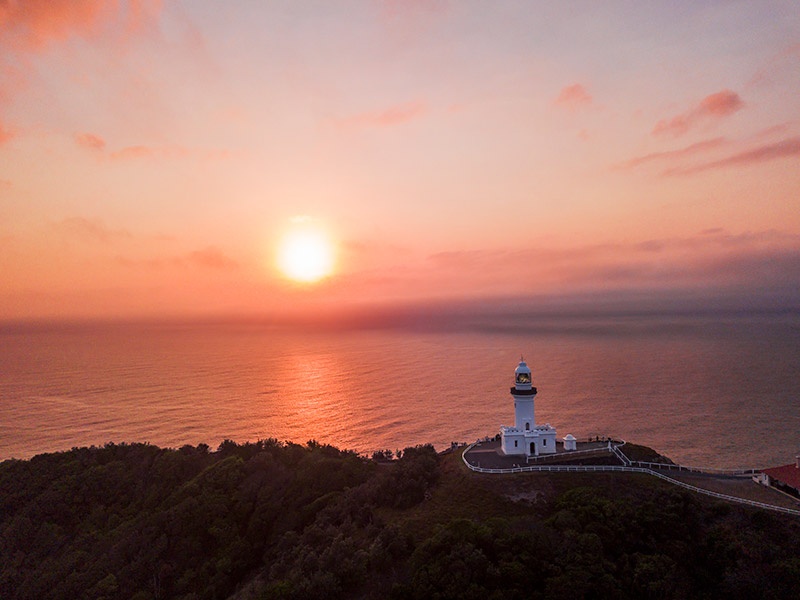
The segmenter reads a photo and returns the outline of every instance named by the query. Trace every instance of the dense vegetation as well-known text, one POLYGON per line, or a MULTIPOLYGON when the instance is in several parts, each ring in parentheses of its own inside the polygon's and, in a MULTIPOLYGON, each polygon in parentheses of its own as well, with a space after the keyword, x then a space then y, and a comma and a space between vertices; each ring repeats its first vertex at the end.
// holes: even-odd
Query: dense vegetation
POLYGON ((469 473, 456 455, 438 456, 430 446, 407 448, 397 460, 367 460, 353 453, 311 442, 304 446, 270 440, 240 445, 226 440, 215 453, 204 445, 173 450, 138 444, 85 448, 0 463, 0 598, 65 598, 235 598, 246 599, 338 598, 498 599, 559 597, 638 598, 795 598, 800 585, 800 519, 715 502, 645 476, 617 474, 524 474, 501 477, 469 473))

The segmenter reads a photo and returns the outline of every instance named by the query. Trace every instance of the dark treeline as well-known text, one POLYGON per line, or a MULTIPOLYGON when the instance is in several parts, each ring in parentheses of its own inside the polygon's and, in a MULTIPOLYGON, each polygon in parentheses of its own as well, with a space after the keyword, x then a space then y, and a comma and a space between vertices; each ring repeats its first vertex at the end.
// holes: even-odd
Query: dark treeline
POLYGON ((144 444, 107 445, 0 463, 0 597, 4 599, 200 598, 281 599, 345 598, 496 599, 561 597, 634 598, 795 598, 800 585, 800 520, 724 504, 639 476, 525 475, 502 478, 467 473, 454 455, 441 457, 429 445, 405 449, 396 461, 375 461, 316 442, 300 445, 268 440, 240 445, 226 440, 215 453, 203 445, 172 450, 144 444))

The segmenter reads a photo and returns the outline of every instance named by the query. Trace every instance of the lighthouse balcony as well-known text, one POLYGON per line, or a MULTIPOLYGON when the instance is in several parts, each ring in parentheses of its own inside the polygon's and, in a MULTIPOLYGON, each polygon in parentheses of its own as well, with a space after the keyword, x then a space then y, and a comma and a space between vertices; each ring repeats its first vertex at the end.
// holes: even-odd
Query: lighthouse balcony
POLYGON ((530 389, 519 389, 515 387, 510 387, 510 391, 512 395, 521 396, 532 396, 537 394, 537 390, 534 386, 530 389))
POLYGON ((550 434, 555 435, 556 429, 549 424, 537 425, 528 430, 512 426, 507 426, 501 425, 500 430, 502 435, 520 435, 525 437, 538 436, 544 434, 550 434))

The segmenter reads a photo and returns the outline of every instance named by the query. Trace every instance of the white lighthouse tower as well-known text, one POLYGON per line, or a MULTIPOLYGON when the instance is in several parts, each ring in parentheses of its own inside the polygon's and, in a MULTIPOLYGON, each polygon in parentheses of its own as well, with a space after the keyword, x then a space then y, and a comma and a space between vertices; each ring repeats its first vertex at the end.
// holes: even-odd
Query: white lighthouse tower
POLYGON ((556 452, 556 429, 547 424, 543 425, 536 425, 534 401, 538 390, 533 386, 531 371, 526 362, 522 359, 515 371, 514 386, 510 388, 510 393, 514 399, 515 423, 514 427, 500 426, 502 452, 509 455, 537 456, 541 454, 551 454, 556 452))
POLYGON ((537 390, 532 384, 532 380, 531 371, 523 359, 515 370, 515 385, 509 389, 514 399, 515 415, 515 428, 529 431, 535 424, 534 414, 535 416, 534 401, 537 390))

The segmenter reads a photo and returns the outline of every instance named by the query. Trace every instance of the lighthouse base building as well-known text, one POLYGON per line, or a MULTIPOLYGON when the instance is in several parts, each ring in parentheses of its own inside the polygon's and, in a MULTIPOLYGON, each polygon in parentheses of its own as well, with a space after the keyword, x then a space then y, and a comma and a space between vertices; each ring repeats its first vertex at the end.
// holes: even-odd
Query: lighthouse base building
POLYGON ((527 457, 545 454, 552 454, 556 452, 556 429, 549 424, 536 425, 534 417, 534 400, 538 390, 532 385, 531 371, 523 359, 515 370, 515 385, 509 389, 514 400, 515 416, 515 426, 500 426, 501 444, 502 452, 507 455, 522 455, 527 457))
POLYGON ((551 454, 556 452, 556 429, 549 424, 534 426, 531 430, 521 430, 517 427, 501 426, 502 450, 504 454, 511 455, 537 456, 541 454, 551 454))

